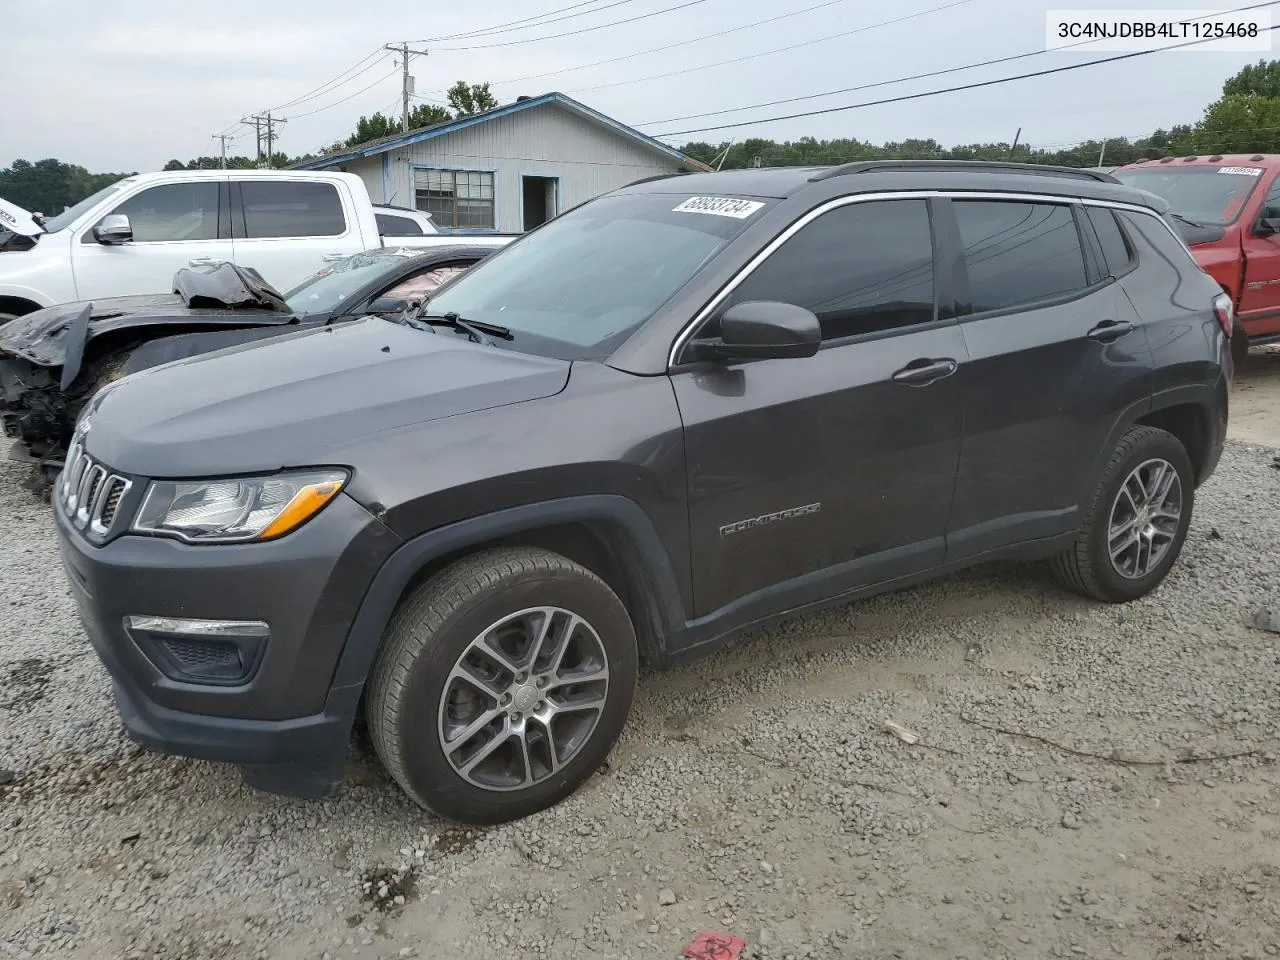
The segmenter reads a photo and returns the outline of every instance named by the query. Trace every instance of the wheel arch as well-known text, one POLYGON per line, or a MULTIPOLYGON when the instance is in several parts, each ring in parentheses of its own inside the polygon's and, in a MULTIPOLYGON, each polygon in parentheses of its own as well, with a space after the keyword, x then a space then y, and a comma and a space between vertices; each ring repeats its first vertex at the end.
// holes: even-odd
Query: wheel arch
POLYGON ((635 624, 642 662, 663 662, 667 637, 685 626, 684 604, 666 549, 650 518, 635 501, 616 495, 586 495, 516 507, 464 520, 406 541, 383 564, 360 605, 332 679, 332 688, 362 683, 367 679, 390 618, 405 596, 433 574, 471 553, 498 546, 538 546, 558 553, 594 571, 619 595, 635 624))
POLYGON ((0 295, 0 313, 21 316, 43 308, 43 304, 27 298, 10 295, 0 295))

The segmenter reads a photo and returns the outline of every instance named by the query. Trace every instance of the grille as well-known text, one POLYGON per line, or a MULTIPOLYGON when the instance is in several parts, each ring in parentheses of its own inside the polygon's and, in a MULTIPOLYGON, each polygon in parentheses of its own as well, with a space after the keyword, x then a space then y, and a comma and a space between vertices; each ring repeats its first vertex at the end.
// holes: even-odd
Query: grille
POLYGON ((123 477, 110 471, 87 454, 84 449, 83 436, 77 436, 69 449, 57 488, 57 496, 71 523, 78 529, 102 536, 107 534, 116 518, 121 501, 132 484, 123 477))
POLYGON ((234 667, 237 674, 242 672, 239 651, 234 645, 214 642, 173 639, 165 639, 160 642, 169 656, 178 665, 186 671, 193 674, 203 674, 211 667, 234 667))

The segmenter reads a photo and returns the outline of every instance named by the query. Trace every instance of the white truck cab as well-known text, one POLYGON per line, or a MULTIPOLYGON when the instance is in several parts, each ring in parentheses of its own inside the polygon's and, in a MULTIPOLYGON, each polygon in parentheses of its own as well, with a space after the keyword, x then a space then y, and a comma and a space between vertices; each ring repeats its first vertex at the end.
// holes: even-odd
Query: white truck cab
POLYGON ((277 289, 286 291, 329 261, 382 245, 372 203, 360 178, 353 174, 309 171, 219 170, 151 173, 126 177, 42 223, 9 203, 0 207, 0 321, 57 303, 120 296, 170 293, 174 274, 183 267, 227 260, 254 268, 277 289))

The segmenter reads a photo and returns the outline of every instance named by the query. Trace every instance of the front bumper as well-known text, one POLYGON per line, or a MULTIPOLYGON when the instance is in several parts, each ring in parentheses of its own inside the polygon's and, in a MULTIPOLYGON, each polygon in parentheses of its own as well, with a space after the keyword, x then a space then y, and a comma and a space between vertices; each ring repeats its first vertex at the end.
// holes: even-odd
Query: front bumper
POLYGON ((131 738, 162 752, 239 765, 249 785, 276 793, 317 797, 331 792, 341 780, 351 730, 364 680, 333 686, 334 675, 349 629, 370 582, 400 540, 350 498, 340 495, 322 513, 293 534, 272 543, 194 546, 162 538, 123 536, 94 547, 71 527, 60 504, 54 506, 63 565, 89 641, 111 676, 121 717, 131 738), (246 681, 232 685, 174 680, 124 627, 130 615, 264 621, 271 630, 260 659, 246 681))

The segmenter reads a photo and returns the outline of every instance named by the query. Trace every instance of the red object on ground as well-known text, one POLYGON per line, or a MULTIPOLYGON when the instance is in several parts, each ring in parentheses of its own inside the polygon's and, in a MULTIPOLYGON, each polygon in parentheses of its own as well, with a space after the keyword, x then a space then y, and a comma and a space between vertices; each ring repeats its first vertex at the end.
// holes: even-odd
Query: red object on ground
POLYGON ((682 951, 682 956, 690 960, 737 960, 747 945, 744 939, 718 932, 705 932, 700 935, 682 951))

